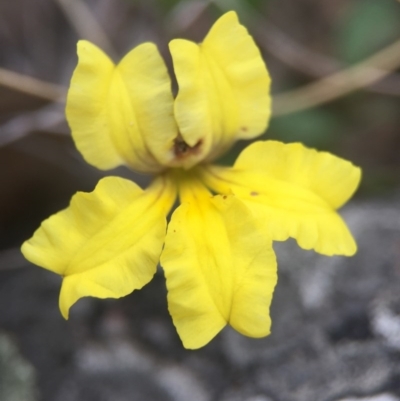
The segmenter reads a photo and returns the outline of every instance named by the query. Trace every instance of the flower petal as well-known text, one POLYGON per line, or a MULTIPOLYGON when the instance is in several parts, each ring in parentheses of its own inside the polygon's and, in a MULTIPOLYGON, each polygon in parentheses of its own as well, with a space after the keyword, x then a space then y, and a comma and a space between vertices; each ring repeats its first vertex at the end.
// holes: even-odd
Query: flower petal
POLYGON ((135 184, 122 178, 110 177, 101 180, 92 193, 77 193, 72 199, 69 207, 45 220, 31 238, 22 245, 22 252, 26 258, 36 264, 63 276, 63 281, 60 296, 60 308, 63 316, 67 319, 69 309, 78 299, 85 296, 118 298, 124 296, 148 283, 154 275, 165 236, 166 226, 166 214, 174 201, 175 193, 170 184, 160 178, 144 191, 135 184))
POLYGON ((309 149, 298 143, 286 145, 275 141, 255 142, 242 152, 232 169, 212 166, 204 174, 204 179, 215 190, 221 193, 233 193, 246 202, 246 204, 259 219, 264 222, 274 240, 284 240, 290 237, 296 238, 300 246, 305 249, 313 249, 325 255, 353 255, 356 251, 356 243, 342 219, 335 210, 346 202, 356 190, 361 178, 361 170, 349 162, 327 153, 309 149))
POLYGON ((361 170, 350 162, 335 156, 327 152, 319 152, 314 149, 309 149, 300 143, 285 144, 277 141, 259 141, 253 143, 241 152, 234 165, 235 169, 252 169, 262 171, 273 177, 308 189, 317 194, 327 202, 332 208, 337 209, 344 205, 356 191, 361 179, 361 170))
POLYGON ((165 65, 154 44, 145 43, 135 48, 116 66, 99 48, 87 41, 79 41, 78 46, 79 61, 73 75, 67 99, 66 114, 76 146, 83 155, 87 162, 101 169, 109 169, 121 164, 125 164, 136 170, 148 172, 159 171, 165 163, 173 157, 172 149, 173 141, 177 134, 177 128, 173 115, 173 98, 170 86, 170 80, 165 65))
POLYGON ((236 140, 242 138, 252 138, 260 134, 266 129, 270 114, 270 78, 258 49, 245 27, 239 24, 236 13, 232 11, 223 15, 213 26, 202 44, 198 45, 190 41, 179 39, 170 42, 170 49, 173 59, 175 72, 179 86, 179 91, 175 103, 175 114, 182 137, 192 147, 199 143, 203 146, 203 159, 209 151, 208 159, 213 158, 225 150, 236 140))
POLYGON ((269 312, 273 291, 277 281, 275 256, 270 243, 265 243, 265 237, 261 236, 254 218, 245 206, 233 196, 217 196, 212 198, 209 194, 196 189, 173 214, 168 230, 164 251, 161 256, 161 263, 165 271, 167 281, 169 310, 184 346, 193 349, 204 346, 228 323, 241 333, 254 338, 269 335, 271 322, 269 312))

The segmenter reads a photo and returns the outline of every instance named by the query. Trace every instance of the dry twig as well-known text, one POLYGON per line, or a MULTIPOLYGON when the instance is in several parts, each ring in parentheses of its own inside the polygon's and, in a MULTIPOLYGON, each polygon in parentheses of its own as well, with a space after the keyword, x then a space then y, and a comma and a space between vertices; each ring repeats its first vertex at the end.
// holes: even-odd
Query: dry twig
POLYGON ((56 84, 50 83, 28 76, 4 69, 0 67, 0 85, 31 95, 54 102, 64 101, 66 89, 62 86, 56 84))
POLYGON ((363 61, 320 80, 296 89, 275 96, 274 101, 274 116, 283 115, 311 108, 328 102, 348 94, 358 89, 364 88, 380 80, 390 74, 400 66, 400 39, 392 44, 363 61))
MULTIPOLYGON (((379 81, 393 72, 400 66, 400 40, 399 40, 361 62, 297 89, 291 90, 285 93, 274 95, 274 116, 289 114, 314 107, 346 95, 358 89, 365 88, 379 81)), ((45 82, 0 68, 0 84, 55 102, 60 101, 65 95, 65 89, 61 86, 45 82)), ((78 12, 79 7, 88 8, 81 0, 57 0, 72 15, 78 12)), ((83 18, 81 14, 77 19, 71 16, 71 21, 75 23, 78 29, 83 29, 83 18)), ((243 4, 235 0, 229 1, 229 8, 243 8, 243 4), (232 7, 234 3, 237 7, 232 7)), ((224 10, 228 5, 225 0, 212 0, 224 10)), ((87 28, 87 36, 92 37, 97 32, 97 28, 87 28)), ((243 9, 243 14, 248 17, 249 9, 243 9)), ((91 15, 88 19, 95 21, 90 11, 86 10, 91 15)), ((103 48, 108 47, 104 43, 103 48)))
POLYGON ((48 131, 52 133, 58 133, 67 134, 67 132, 57 130, 57 128, 61 123, 65 121, 64 112, 64 108, 59 106, 61 104, 53 103, 38 110, 25 113, 17 116, 4 124, 0 128, 0 147, 7 145, 18 140, 34 131, 48 131))
MULTIPOLYGON (((365 88, 379 81, 385 77, 393 73, 400 65, 400 40, 399 40, 361 62, 297 89, 291 90, 285 93, 275 95, 274 100, 274 108, 273 112, 274 116, 283 115, 292 113, 314 107, 328 102, 348 94, 358 89, 365 88)), ((255 22, 255 26, 261 26, 265 23, 260 21, 257 13, 250 8, 247 3, 241 2, 237 0, 212 0, 216 5, 226 12, 229 9, 235 9, 239 10, 244 19, 250 21, 255 22)), ((288 61, 288 57, 293 57, 293 54, 285 54, 284 58, 288 61)))
POLYGON ((189 1, 185 0, 182 0, 174 6, 165 19, 165 25, 172 28, 175 31, 184 31, 190 28, 190 27, 203 13, 208 7, 210 2, 207 0, 193 0, 189 1))
POLYGON ((85 2, 81 0, 55 0, 59 5, 74 28, 79 37, 89 40, 102 48, 105 52, 111 56, 115 56, 116 53, 112 44, 108 36, 93 14, 91 9, 87 6, 85 2))
MULTIPOLYGON (((293 69, 313 78, 321 78, 339 71, 344 67, 335 59, 311 50, 287 35, 278 28, 263 18, 254 28, 256 35, 261 41, 260 45, 282 62, 293 69)), ((379 82, 365 89, 372 92, 387 95, 396 96, 400 96, 400 76, 393 74, 393 76, 386 78, 384 82, 379 82)))

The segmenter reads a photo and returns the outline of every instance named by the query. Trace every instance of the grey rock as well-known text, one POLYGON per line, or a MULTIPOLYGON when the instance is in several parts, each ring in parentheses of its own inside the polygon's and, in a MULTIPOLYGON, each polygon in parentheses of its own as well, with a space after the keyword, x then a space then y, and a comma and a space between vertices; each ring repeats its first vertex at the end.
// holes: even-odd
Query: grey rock
POLYGON ((78 303, 68 324, 61 319, 56 305, 60 282, 50 274, 38 269, 21 269, 18 273, 6 272, 0 282, 0 324, 15 335, 37 372, 41 401, 244 401, 400 401, 400 196, 382 200, 355 201, 342 211, 358 242, 359 251, 353 258, 328 257, 300 249, 293 240, 275 244, 279 266, 279 278, 272 305, 272 334, 264 339, 248 339, 227 326, 208 346, 196 351, 184 350, 167 311, 165 281, 159 272, 150 285, 121 300, 106 301, 91 299, 78 303))
POLYGON ((400 351, 400 293, 398 285, 390 285, 379 293, 372 307, 371 312, 372 329, 375 335, 381 338, 384 343, 389 347, 397 351, 400 351))
POLYGON ((119 331, 114 338, 108 337, 107 341, 87 344, 76 352, 74 375, 67 380, 58 396, 56 401, 72 401, 76 400, 85 401, 97 400, 102 401, 129 401, 133 400, 144 401, 185 401, 189 399, 195 401, 207 401, 210 397, 193 372, 178 364, 166 363, 156 358, 149 353, 142 350, 140 344, 136 344, 129 339, 121 337, 119 331))
POLYGON ((232 330, 224 330, 222 346, 227 360, 244 371, 255 390, 279 400, 300 401, 330 401, 344 394, 376 394, 383 389, 399 391, 400 383, 400 364, 397 352, 400 348, 400 205, 399 197, 387 202, 355 202, 345 209, 343 214, 358 242, 359 251, 353 258, 328 257, 300 249, 294 241, 274 244, 278 257, 279 273, 278 285, 274 296, 271 313, 273 323, 271 335, 264 339, 256 340, 243 337, 232 330))
POLYGON ((381 393, 383 394, 372 395, 374 396, 362 397, 351 397, 341 398, 334 401, 399 401, 400 399, 400 398, 388 393, 381 393))

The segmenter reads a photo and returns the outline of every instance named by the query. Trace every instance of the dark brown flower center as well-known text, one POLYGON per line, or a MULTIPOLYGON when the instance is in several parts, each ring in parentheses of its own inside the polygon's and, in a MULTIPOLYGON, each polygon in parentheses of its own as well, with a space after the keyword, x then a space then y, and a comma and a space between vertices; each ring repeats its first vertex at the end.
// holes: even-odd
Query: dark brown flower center
POLYGON ((200 140, 192 147, 187 144, 181 137, 179 137, 174 140, 174 148, 173 146, 174 153, 177 159, 182 159, 191 155, 199 154, 202 143, 202 140, 200 140))

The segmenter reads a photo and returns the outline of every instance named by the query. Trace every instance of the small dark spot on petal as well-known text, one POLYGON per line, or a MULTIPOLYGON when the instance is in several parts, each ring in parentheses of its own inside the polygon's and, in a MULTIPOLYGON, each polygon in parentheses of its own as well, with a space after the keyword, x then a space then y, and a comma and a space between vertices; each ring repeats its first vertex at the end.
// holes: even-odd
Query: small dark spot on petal
POLYGON ((228 197, 225 195, 223 195, 223 199, 226 199, 228 197))
POLYGON ((248 127, 244 126, 243 125, 240 129, 242 130, 240 131, 247 132, 248 131, 248 127))
POLYGON ((257 196, 260 194, 258 192, 254 191, 250 192, 250 195, 253 196, 257 196))
POLYGON ((202 140, 200 140, 192 147, 191 147, 185 142, 184 142, 182 138, 179 137, 174 140, 174 148, 173 148, 176 158, 181 159, 191 154, 196 154, 200 152, 200 149, 202 144, 202 140))

